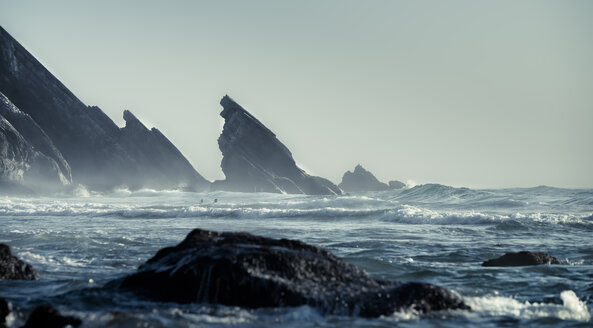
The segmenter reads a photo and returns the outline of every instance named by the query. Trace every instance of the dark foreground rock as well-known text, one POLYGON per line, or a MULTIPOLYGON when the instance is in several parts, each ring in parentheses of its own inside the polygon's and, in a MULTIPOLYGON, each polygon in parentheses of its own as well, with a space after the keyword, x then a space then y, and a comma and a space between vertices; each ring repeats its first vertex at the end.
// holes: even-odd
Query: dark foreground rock
POLYGON ((400 309, 414 309, 421 312, 468 308, 457 295, 441 287, 422 283, 403 283, 372 278, 363 271, 324 250, 296 240, 281 239, 277 240, 244 233, 220 233, 195 229, 179 245, 162 249, 152 258, 138 268, 138 272, 127 277, 119 284, 120 289, 127 290, 152 300, 183 303, 200 302, 252 308, 308 305, 316 308, 322 313, 371 317, 390 314, 400 309))
POLYGON ((0 280, 38 280, 39 278, 38 274, 32 267, 32 266, 24 262, 12 255, 9 246, 4 244, 0 244, 0 280))
POLYGON ((69 326, 73 327, 77 327, 81 325, 82 321, 78 318, 71 316, 65 316, 61 315, 59 311, 49 305, 41 305, 34 309, 23 328, 61 328, 69 326))
POLYGON ((0 328, 2 328, 6 327, 6 323, 5 319, 8 315, 10 312, 7 301, 4 298, 0 297, 0 328))
POLYGON ((222 190, 246 192, 263 192, 301 194, 341 194, 341 190, 334 184, 328 180, 320 177, 311 176, 297 166, 288 148, 277 139, 274 133, 267 128, 251 114, 229 97, 225 95, 220 102, 224 109, 220 114, 225 120, 223 130, 218 140, 219 147, 223 155, 221 167, 227 179, 214 182, 211 187, 214 190, 222 190))
POLYGON ((488 267, 503 266, 527 266, 547 264, 562 264, 559 260, 554 257, 542 252, 536 252, 523 251, 519 252, 508 252, 501 257, 495 259, 491 259, 482 263, 482 266, 488 267))

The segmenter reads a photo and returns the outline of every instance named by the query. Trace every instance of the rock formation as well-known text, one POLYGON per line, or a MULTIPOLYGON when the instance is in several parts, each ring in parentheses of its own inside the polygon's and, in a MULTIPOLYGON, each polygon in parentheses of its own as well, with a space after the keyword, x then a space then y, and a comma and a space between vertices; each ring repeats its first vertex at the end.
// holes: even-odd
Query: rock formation
MULTIPOLYGON (((97 107, 87 107, 1 27, 0 30, 0 91, 22 112, 27 114, 18 119, 26 126, 21 133, 38 150, 57 163, 66 179, 70 178, 70 170, 73 183, 79 183, 96 190, 107 190, 120 185, 126 185, 133 188, 147 187, 160 188, 171 188, 184 187, 200 190, 209 189, 209 183, 199 175, 175 147, 157 130, 149 131, 144 127, 136 124, 132 127, 121 129, 97 107)), ((19 124, 6 117, 18 129, 19 124)))
POLYGON ((367 317, 374 317, 391 314, 399 309, 414 309, 420 312, 428 312, 449 309, 465 309, 469 308, 455 294, 441 287, 420 283, 404 283, 375 279, 353 265, 347 263, 327 251, 296 240, 277 240, 244 233, 220 233, 195 229, 179 245, 159 250, 155 256, 139 267, 138 272, 127 276, 118 287, 155 301, 186 303, 199 302, 253 308, 309 305, 316 308, 322 313, 342 315, 357 315, 367 317))
POLYGON ((540 252, 536 252, 523 251, 519 252, 508 252, 504 255, 500 257, 495 259, 491 259, 482 263, 482 266, 488 267, 503 266, 527 266, 547 264, 562 264, 559 260, 554 257, 547 254, 540 252))
POLYGON ((33 194, 37 191, 50 191, 70 184, 69 173, 69 167, 55 148, 43 133, 27 115, 20 111, 0 92, 0 192, 5 193, 33 194), (5 117, 9 118, 39 147, 34 147, 5 117), (61 168, 60 164, 64 165, 65 175, 61 168), (36 149, 42 149, 47 153, 44 153, 36 149))
POLYGON ((220 114, 225 120, 223 130, 218 140, 219 147, 223 155, 221 166, 226 178, 221 181, 215 181, 212 186, 212 190, 223 190, 249 192, 295 193, 310 194, 341 194, 341 190, 327 179, 311 176, 297 166, 290 151, 276 138, 275 134, 266 127, 252 115, 228 96, 224 96, 220 103, 224 109, 220 114))
POLYGON ((11 254, 10 247, 4 244, 0 244, 0 280, 38 280, 39 278, 37 272, 33 269, 31 265, 25 263, 11 254))
POLYGON ((36 307, 30 315, 26 323, 22 328, 36 328, 40 327, 49 328, 54 328, 77 327, 81 325, 82 321, 78 318, 71 316, 64 316, 56 309, 51 306, 46 304, 36 307))
POLYGON ((396 180, 392 180, 388 182, 389 188, 391 190, 398 189, 402 189, 406 187, 406 184, 402 182, 396 180))
POLYGON ((6 326, 6 322, 5 318, 7 317, 10 312, 10 310, 7 302, 4 298, 0 297, 0 328, 5 328, 6 326))
POLYGON ((348 171, 343 175, 342 181, 338 186, 343 190, 349 192, 379 191, 388 190, 389 186, 387 184, 380 182, 370 171, 365 170, 360 164, 355 167, 354 172, 348 171))

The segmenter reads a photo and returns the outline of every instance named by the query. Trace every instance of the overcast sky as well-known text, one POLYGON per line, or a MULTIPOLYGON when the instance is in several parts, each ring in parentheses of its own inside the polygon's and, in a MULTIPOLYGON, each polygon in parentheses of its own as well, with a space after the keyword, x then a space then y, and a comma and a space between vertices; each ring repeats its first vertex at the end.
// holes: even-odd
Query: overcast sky
POLYGON ((224 178, 220 167, 221 155, 216 141, 222 129, 219 100, 227 93, 279 136, 304 170, 339 183, 344 172, 359 163, 382 179, 488 188, 547 185, 563 187, 593 187, 593 1, 207 1, 0 1, 0 24, 85 103, 101 107, 119 126, 123 126, 122 110, 129 109, 149 127, 156 126, 182 151, 198 171, 209 180, 224 178))

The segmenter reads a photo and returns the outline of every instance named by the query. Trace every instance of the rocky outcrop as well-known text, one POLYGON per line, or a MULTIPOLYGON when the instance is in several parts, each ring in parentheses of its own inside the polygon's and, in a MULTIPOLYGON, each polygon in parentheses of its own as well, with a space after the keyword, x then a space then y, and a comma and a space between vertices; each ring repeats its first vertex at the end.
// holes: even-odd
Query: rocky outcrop
POLYGON ((338 186, 343 190, 349 192, 381 191, 388 190, 389 186, 386 184, 381 182, 370 172, 366 170, 359 164, 355 167, 354 172, 348 171, 343 175, 342 182, 338 186))
POLYGON ((353 265, 347 263, 325 250, 294 240, 283 239, 279 240, 243 233, 220 233, 195 229, 178 246, 161 249, 155 256, 139 267, 138 272, 126 277, 118 287, 155 301, 187 303, 198 302, 253 308, 309 305, 316 308, 322 313, 342 315, 356 315, 371 317, 390 314, 399 309, 414 309, 421 312, 468 308, 455 294, 441 287, 420 283, 404 283, 375 279, 353 265))
MULTIPOLYGON (((141 132, 134 136, 135 131, 123 131, 102 111, 97 107, 87 107, 15 40, 4 29, 0 28, 0 91, 21 111, 27 114, 45 134, 61 154, 71 169, 72 182, 83 184, 93 190, 109 190, 116 186, 143 187, 173 188, 184 187, 200 190, 209 189, 209 183, 198 174, 181 154, 160 133, 154 132, 151 138, 144 139, 141 132), (159 157, 164 154, 174 154, 171 158, 159 157), (158 142, 154 146, 149 142, 158 142)), ((58 163, 67 178, 69 175, 64 164, 42 137, 39 142, 30 140, 37 150, 43 152, 58 163)), ((34 135, 41 135, 36 131, 31 130, 34 135)))
MULTIPOLYGON (((64 175, 55 160, 38 151, 0 114, 0 193, 19 194, 33 194, 37 191, 43 191, 54 190, 70 183, 64 175)), ((0 113, 13 104, 3 101, 7 99, 0 97, 0 113)))
MULTIPOLYGON (((196 186, 202 186, 201 191, 209 186, 209 182, 200 175, 183 155, 158 129, 154 128, 150 130, 143 125, 130 111, 126 110, 123 117, 126 123, 125 127, 121 129, 121 141, 131 153, 133 160, 139 162, 138 167, 145 163, 151 163, 142 174, 149 174, 152 178, 141 185, 131 187, 148 187, 160 189, 172 184, 184 188, 192 188, 196 186)), ((144 180, 140 175, 136 180, 140 183, 144 180)))
POLYGON ((390 190, 401 189, 405 188, 406 186, 406 184, 402 182, 396 180, 392 180, 388 182, 389 188, 390 190))
POLYGON ((78 318, 71 316, 63 316, 58 310, 54 308, 50 305, 42 305, 35 308, 22 328, 36 328, 40 327, 49 328, 54 328, 77 327, 81 325, 82 321, 78 318))
POLYGON ((6 322, 5 318, 7 317, 10 312, 10 310, 7 302, 4 298, 0 297, 0 328, 5 328, 6 326, 6 322))
POLYGON ((327 179, 311 176, 297 166, 290 151, 277 139, 275 134, 266 127, 252 115, 228 96, 224 96, 220 103, 224 109, 221 114, 225 121, 222 133, 218 140, 219 147, 223 155, 221 166, 226 178, 222 181, 215 181, 211 188, 215 190, 223 190, 249 192, 296 193, 309 194, 341 194, 341 190, 327 179))
POLYGON ((58 166, 61 179, 64 184, 70 184, 72 179, 71 174, 71 170, 69 165, 60 152, 40 126, 27 114, 19 110, 4 94, 0 92, 0 113, 31 145, 35 150, 54 160, 58 166))
POLYGON ((508 252, 504 255, 498 258, 488 260, 482 263, 482 266, 487 267, 515 266, 529 266, 547 264, 561 264, 561 261, 560 261, 554 257, 542 252, 536 252, 522 251, 520 252, 508 252))
POLYGON ((37 272, 33 269, 31 265, 25 263, 11 254, 10 247, 4 244, 0 244, 0 280, 38 280, 39 278, 37 272))

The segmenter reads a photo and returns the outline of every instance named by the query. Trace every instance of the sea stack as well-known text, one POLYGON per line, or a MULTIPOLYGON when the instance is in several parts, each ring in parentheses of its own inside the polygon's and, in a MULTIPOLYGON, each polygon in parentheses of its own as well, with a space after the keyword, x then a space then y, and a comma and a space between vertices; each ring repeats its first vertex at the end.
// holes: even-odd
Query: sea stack
MULTIPOLYGON (((145 187, 159 189, 185 188, 195 190, 209 190, 209 182, 199 175, 174 145, 157 130, 148 130, 130 113, 125 114, 127 127, 120 129, 99 107, 87 106, 81 101, 10 35, 0 27, 0 90, 5 108, 17 108, 20 113, 13 113, 4 117, 23 139, 4 139, 4 144, 16 142, 11 149, 22 147, 30 149, 22 161, 18 155, 11 156, 16 161, 0 163, 0 172, 5 176, 11 172, 28 172, 27 166, 35 168, 30 159, 35 156, 46 162, 43 167, 58 166, 54 173, 44 168, 41 174, 49 180, 58 175, 64 184, 82 184, 93 190, 109 190, 119 186, 126 186, 133 189, 145 187), (35 152, 45 157, 36 156, 35 152)), ((4 180, 13 183, 14 178, 4 180)), ((4 131, 11 130, 7 126, 4 131)))
POLYGON ((223 130, 218 140, 219 147, 223 155, 221 167, 227 179, 216 181, 212 184, 212 190, 220 190, 250 192, 262 192, 300 194, 323 195, 341 194, 341 189, 328 180, 320 177, 311 176, 297 166, 288 148, 277 139, 275 134, 265 126, 251 114, 228 96, 224 96, 220 103, 224 109, 220 114, 225 120, 223 130))

